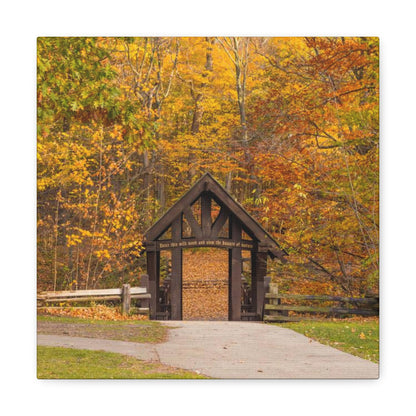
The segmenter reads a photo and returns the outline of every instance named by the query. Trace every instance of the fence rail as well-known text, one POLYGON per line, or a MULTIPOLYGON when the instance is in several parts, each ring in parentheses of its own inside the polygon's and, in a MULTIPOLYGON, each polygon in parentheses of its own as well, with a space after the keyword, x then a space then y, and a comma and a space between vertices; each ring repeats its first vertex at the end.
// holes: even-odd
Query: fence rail
POLYGON ((379 312, 379 299, 375 297, 367 298, 361 298, 321 295, 305 295, 279 294, 276 286, 270 284, 270 293, 265 293, 264 317, 264 321, 275 322, 294 322, 302 320, 312 320, 317 318, 312 316, 299 316, 299 314, 324 314, 334 316, 345 315, 378 316, 379 312), (321 305, 304 305, 305 301, 309 303, 313 301, 320 302, 321 305), (331 306, 321 306, 323 302, 329 302, 338 304, 331 306), (290 300, 291 304, 282 304, 282 300, 290 300), (293 312, 297 315, 289 315, 289 312, 293 312), (297 302, 293 305, 292 302, 297 302))
POLYGON ((142 300, 141 305, 143 307, 138 308, 138 312, 148 314, 149 312, 149 300, 151 297, 147 287, 131 287, 127 283, 121 288, 89 290, 61 291, 48 291, 40 292, 37 296, 38 304, 43 305, 48 303, 65 302, 77 302, 100 301, 121 301, 122 314, 128 314, 130 311, 132 298, 142 300))

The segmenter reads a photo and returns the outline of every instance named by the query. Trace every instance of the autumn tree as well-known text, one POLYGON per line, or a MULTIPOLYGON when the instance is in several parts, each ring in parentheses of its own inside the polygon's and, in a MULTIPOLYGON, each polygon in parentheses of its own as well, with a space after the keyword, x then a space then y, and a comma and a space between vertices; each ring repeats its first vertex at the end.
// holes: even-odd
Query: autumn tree
POLYGON ((54 287, 67 287, 72 283, 85 287, 95 286, 103 276, 107 277, 116 270, 123 270, 131 259, 131 253, 140 249, 140 235, 137 231, 140 210, 132 197, 136 189, 129 182, 131 167, 129 159, 141 146, 141 141, 129 142, 129 135, 141 126, 131 122, 129 103, 120 100, 120 92, 117 86, 117 71, 109 63, 109 40, 89 38, 39 38, 38 43, 38 238, 39 284, 54 287))
POLYGON ((267 163, 257 162, 263 169, 262 176, 275 183, 266 192, 270 202, 279 197, 280 203, 273 206, 277 218, 275 229, 286 232, 285 238, 298 262, 302 276, 312 275, 331 282, 339 289, 352 293, 359 291, 375 290, 378 274, 378 79, 378 47, 376 39, 346 38, 312 38, 303 40, 302 45, 294 50, 293 45, 299 39, 273 39, 260 54, 264 57, 269 73, 267 93, 264 99, 259 100, 259 106, 266 105, 269 111, 274 108, 274 118, 268 110, 265 120, 258 118, 266 138, 264 142, 270 151, 264 153, 267 163))
POLYGON ((288 265, 272 264, 271 273, 280 283, 282 290, 334 293, 365 294, 378 289, 378 40, 374 38, 346 38, 146 37, 142 38, 38 38, 38 281, 40 287, 51 289, 108 286, 137 279, 145 260, 140 255, 142 233, 207 170, 222 182, 233 196, 273 234, 290 255, 288 265))

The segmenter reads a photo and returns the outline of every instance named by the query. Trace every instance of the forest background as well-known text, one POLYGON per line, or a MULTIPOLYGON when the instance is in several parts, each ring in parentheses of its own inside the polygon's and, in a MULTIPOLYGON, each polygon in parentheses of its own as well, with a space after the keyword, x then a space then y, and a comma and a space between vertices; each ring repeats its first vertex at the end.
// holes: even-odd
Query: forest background
POLYGON ((150 38, 38 38, 37 102, 38 106, 38 229, 37 236, 38 288, 54 290, 71 288, 118 287, 122 281, 136 284, 146 262, 141 254, 143 233, 206 171, 211 172, 226 188, 274 237, 289 254, 288 263, 269 262, 269 273, 283 290, 337 294, 364 295, 378 293, 379 123, 378 38, 228 38, 222 37, 150 38))

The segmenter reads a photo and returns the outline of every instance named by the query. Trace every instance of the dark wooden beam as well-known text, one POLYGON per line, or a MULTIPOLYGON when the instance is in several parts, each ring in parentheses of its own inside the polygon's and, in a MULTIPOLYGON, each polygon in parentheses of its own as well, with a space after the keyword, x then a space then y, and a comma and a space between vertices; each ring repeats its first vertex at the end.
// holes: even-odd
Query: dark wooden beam
POLYGON ((252 298, 255 309, 258 319, 262 319, 265 294, 264 283, 264 279, 267 273, 267 252, 262 252, 252 251, 252 298))
MULTIPOLYGON (((229 278, 229 320, 236 321, 241 321, 241 285, 242 263, 242 257, 241 248, 236 247, 229 250, 230 277, 229 278)), ((231 237, 235 242, 241 241, 241 233, 242 229, 241 224, 235 217, 230 217, 231 237)))
POLYGON ((250 231, 249 234, 252 234, 258 241, 265 242, 277 248, 274 254, 276 257, 283 258, 287 253, 283 250, 281 250, 278 244, 264 228, 231 196, 211 175, 207 174, 209 181, 205 188, 215 195, 215 201, 221 205, 226 207, 233 214, 243 223, 246 229, 250 231))
POLYGON ((205 175, 176 203, 145 233, 145 239, 148 241, 153 241, 157 239, 183 211, 186 206, 190 206, 199 196, 204 190, 207 185, 208 177, 205 175))
MULTIPOLYGON (((182 320, 182 248, 173 248, 171 251, 171 298, 171 320, 182 320)), ((181 240, 182 232, 182 219, 180 215, 172 224, 172 242, 178 242, 181 240)))
POLYGON ((205 192, 201 194, 201 220, 202 232, 203 238, 206 238, 210 236, 212 223, 211 212, 211 197, 209 193, 205 192))
POLYGON ((252 284, 253 302, 258 318, 262 316, 263 312, 264 290, 264 278, 266 274, 266 267, 267 255, 282 259, 287 254, 277 243, 247 211, 209 174, 205 175, 145 233, 144 243, 148 262, 147 267, 149 278, 149 290, 152 296, 150 303, 150 317, 155 319, 159 310, 159 284, 160 254, 159 250, 172 249, 171 312, 171 319, 182 319, 182 248, 190 246, 201 246, 226 247, 229 251, 229 320, 241 320, 241 274, 242 270, 241 255, 242 248, 252 250, 252 284), (201 225, 196 219, 190 206, 201 197, 201 225), (195 238, 186 239, 182 238, 183 218, 187 220, 195 238), (213 224, 211 214, 212 198, 220 207, 220 212, 213 224), (229 234, 226 239, 218 238, 221 230, 229 219, 229 234), (164 241, 157 241, 170 226, 172 226, 172 239, 164 241), (242 240, 242 227, 254 241, 248 241, 242 240))
POLYGON ((249 215, 245 209, 232 198, 223 188, 219 186, 215 183, 208 183, 208 189, 217 196, 218 200, 221 201, 222 206, 226 205, 226 208, 230 211, 252 232, 256 239, 260 241, 264 241, 268 236, 266 231, 249 215))
MULTIPOLYGON (((142 274, 140 277, 140 287, 142 287, 146 288, 149 293, 149 276, 146 274, 142 274)), ((148 299, 145 299, 140 302, 141 307, 148 308, 150 308, 150 304, 148 299)))
POLYGON ((183 209, 183 213, 187 221, 191 228, 193 235, 198 239, 202 238, 202 230, 200 226, 195 218, 193 214, 190 206, 188 206, 183 209))
MULTIPOLYGON (((200 180, 196 182, 192 188, 163 215, 145 234, 145 241, 149 242, 157 240, 169 227, 174 220, 197 200, 203 194, 211 194, 211 197, 220 205, 222 209, 226 208, 228 212, 233 214, 243 224, 249 235, 253 237, 256 241, 264 243, 270 247, 268 253, 273 257, 277 257, 282 260, 287 253, 279 247, 277 243, 269 233, 236 201, 233 198, 208 172, 200 180)), ((225 219, 222 217, 217 219, 212 228, 210 238, 215 238, 221 228, 224 225, 219 222, 225 219)), ((190 225, 197 237, 204 229, 204 234, 207 230, 207 225, 202 228, 190 225)), ((208 220, 208 216, 204 217, 208 220)))
POLYGON ((212 226, 209 238, 213 239, 217 238, 219 233, 227 220, 229 217, 229 212, 226 208, 222 207, 221 208, 219 214, 215 220, 213 225, 212 226))
POLYGON ((160 252, 152 251, 147 251, 147 273, 149 277, 149 290, 151 297, 149 304, 150 308, 150 319, 157 319, 156 315, 158 311, 159 293, 159 284, 160 262, 160 252))

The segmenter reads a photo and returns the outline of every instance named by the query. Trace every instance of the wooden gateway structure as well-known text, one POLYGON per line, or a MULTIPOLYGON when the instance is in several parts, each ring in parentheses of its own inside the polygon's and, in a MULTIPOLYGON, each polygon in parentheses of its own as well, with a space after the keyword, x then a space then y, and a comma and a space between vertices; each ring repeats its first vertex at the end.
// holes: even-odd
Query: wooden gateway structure
POLYGON ((183 248, 204 247, 213 247, 227 249, 229 253, 228 291, 229 295, 228 310, 228 320, 236 321, 250 317, 255 320, 262 320, 264 300, 264 280, 267 268, 267 256, 283 260, 287 253, 279 247, 278 243, 247 212, 210 174, 206 173, 193 185, 191 189, 176 202, 145 234, 145 247, 147 258, 147 272, 149 277, 150 307, 150 319, 161 319, 182 320, 182 252, 183 248), (242 310, 242 250, 251 251, 251 281, 249 305, 242 310), (168 285, 160 286, 160 254, 162 250, 171 250, 171 273, 168 285))

